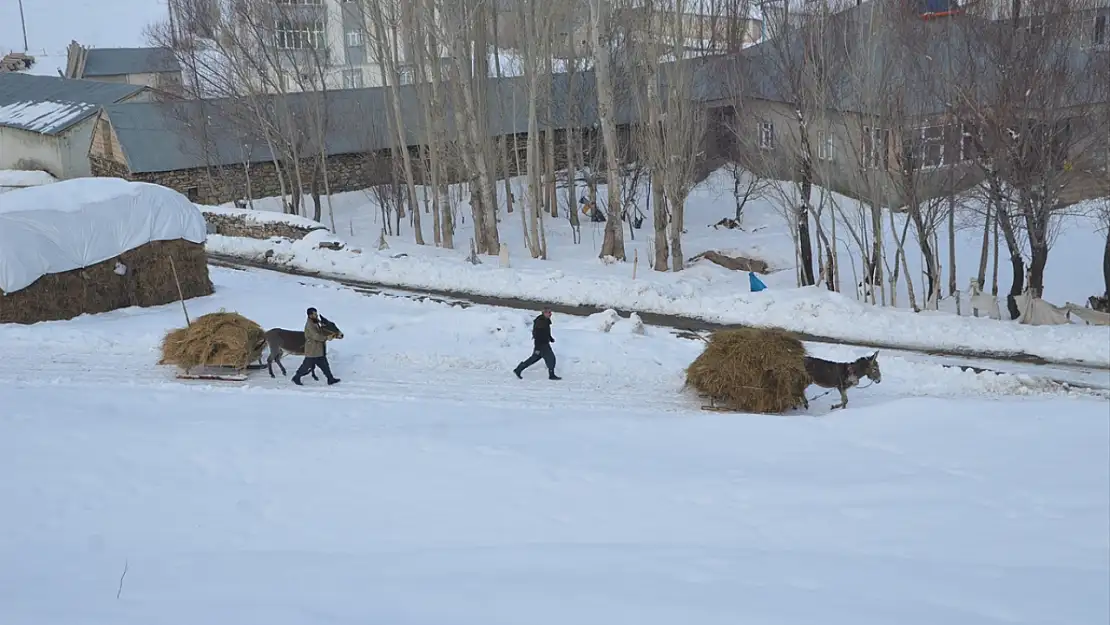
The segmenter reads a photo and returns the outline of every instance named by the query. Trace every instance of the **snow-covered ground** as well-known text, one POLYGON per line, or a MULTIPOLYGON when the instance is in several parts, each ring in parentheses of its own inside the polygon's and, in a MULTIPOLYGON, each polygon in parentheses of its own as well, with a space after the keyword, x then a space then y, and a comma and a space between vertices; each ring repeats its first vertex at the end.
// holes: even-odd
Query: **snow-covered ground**
MULTIPOLYGON (((415 245, 407 223, 399 236, 387 237, 389 249, 378 251, 382 213, 369 192, 343 193, 332 197, 337 234, 359 252, 316 249, 323 232, 294 243, 210 237, 209 251, 254 257, 273 250, 275 260, 303 268, 396 285, 467 291, 484 295, 516 297, 698 317, 718 322, 769 325, 852 341, 871 341, 914 348, 970 349, 999 352, 1025 352, 1051 359, 1084 361, 1103 366, 1110 366, 1110 328, 1078 325, 1039 327, 973 317, 966 299, 959 318, 951 302, 944 302, 940 311, 909 313, 904 270, 897 307, 877 307, 859 302, 850 286, 840 295, 821 288, 795 289, 793 244, 775 202, 765 199, 753 200, 744 208, 743 231, 711 227, 735 212, 731 176, 720 170, 694 190, 687 207, 684 249, 687 259, 708 250, 766 261, 772 270, 762 278, 770 289, 751 294, 746 272, 733 272, 703 260, 678 273, 656 273, 647 266, 652 256, 650 212, 645 209, 645 228, 626 234, 627 255, 640 261, 607 265, 598 260, 603 226, 586 221, 582 226, 582 244, 574 244, 568 221, 563 217, 546 221, 548 260, 533 260, 526 251, 519 213, 503 214, 499 233, 510 249, 511 268, 500 268, 496 258, 487 258, 478 267, 465 262, 472 229, 462 192, 455 251, 415 245)), ((1084 304, 1087 296, 1102 290, 1101 257, 1104 241, 1094 225, 1075 217, 1063 230, 1046 270, 1046 299, 1061 305, 1068 301, 1084 304)), ((957 232, 958 284, 962 289, 977 271, 980 245, 977 232, 957 232)), ((849 249, 841 249, 840 283, 851 286, 858 280, 849 249)), ((912 234, 907 240, 908 274, 920 281, 920 259, 912 234)), ((280 211, 277 198, 255 200, 255 209, 280 211)), ((431 215, 422 215, 424 238, 431 242, 431 215)), ((1004 292, 1008 287, 1004 266, 1000 270, 1004 292)), ((947 259, 948 247, 942 242, 941 257, 947 259)), ((323 223, 332 223, 325 206, 323 223)), ((513 193, 520 199, 527 195, 519 188, 513 193)), ((916 285, 920 305, 923 287, 916 285)))
POLYGON ((22 170, 0 170, 0 193, 2 193, 24 188, 51 184, 57 181, 49 172, 32 170, 28 171, 22 170))
POLYGON ((190 315, 234 309, 268 326, 299 327, 310 304, 338 323, 346 335, 328 349, 339 386, 308 382, 304 388, 257 371, 243 386, 182 382, 156 363, 161 333, 183 322, 177 305, 25 326, 0 326, 0 502, 0 622, 13 625, 236 622, 297 623, 814 623, 1105 623, 1110 616, 1110 430, 1105 399, 1052 394, 1021 378, 954 372, 930 363, 883 358, 884 383, 852 391, 850 408, 829 414, 830 397, 817 400, 811 416, 770 417, 702 412, 697 399, 681 392, 682 370, 702 346, 650 326, 639 336, 626 319, 604 333, 605 317, 553 319, 562 382, 550 382, 533 369, 518 381, 508 370, 529 351, 528 312, 364 296, 328 283, 264 273, 214 269, 215 295, 188 302, 190 315))

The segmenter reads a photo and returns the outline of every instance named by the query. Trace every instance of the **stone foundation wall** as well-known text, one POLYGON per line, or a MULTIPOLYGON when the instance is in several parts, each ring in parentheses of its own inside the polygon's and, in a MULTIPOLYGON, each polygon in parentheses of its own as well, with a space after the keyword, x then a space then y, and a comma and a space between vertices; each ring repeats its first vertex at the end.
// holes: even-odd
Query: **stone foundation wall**
MULTIPOLYGON (((250 194, 254 198, 280 196, 281 190, 277 170, 272 162, 251 164, 248 171, 239 165, 132 174, 124 165, 103 158, 89 155, 92 175, 118 177, 134 181, 155 183, 179 191, 196 203, 214 205, 228 203, 248 196, 247 175, 249 171, 250 194)), ((360 190, 390 182, 388 155, 338 155, 327 158, 329 187, 332 193, 360 190)), ((311 161, 301 165, 306 194, 311 192, 310 183, 311 161)), ((286 178, 287 192, 292 181, 286 178)), ((323 194, 322 181, 319 193, 323 194)))
POLYGON ((276 237, 297 240, 304 238, 308 233, 326 228, 321 224, 300 226, 295 224, 280 222, 258 222, 251 220, 244 214, 222 214, 203 211, 205 220, 209 227, 209 231, 224 236, 260 239, 264 240, 276 237))

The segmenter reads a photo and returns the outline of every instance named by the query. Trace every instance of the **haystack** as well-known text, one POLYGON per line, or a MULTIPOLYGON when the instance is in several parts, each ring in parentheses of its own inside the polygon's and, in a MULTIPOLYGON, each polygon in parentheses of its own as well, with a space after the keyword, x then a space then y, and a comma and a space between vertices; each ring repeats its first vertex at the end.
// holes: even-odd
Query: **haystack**
POLYGON ((84 268, 41 276, 29 286, 12 293, 0 292, 0 323, 33 323, 44 321, 71 319, 82 314, 97 314, 132 306, 148 307, 176 302, 180 297, 174 274, 175 268, 184 299, 210 295, 214 290, 209 275, 204 245, 180 239, 167 241, 154 241, 123 253, 119 256, 84 268))
POLYGON ((243 368, 258 359, 265 344, 264 331, 259 324, 237 313, 222 311, 201 316, 186 327, 173 330, 165 335, 162 345, 162 359, 159 364, 173 364, 185 369, 201 366, 243 368))
POLYGON ((88 177, 30 187, 4 193, 0 213, 0 322, 32 323, 100 313, 124 307, 160 305, 213 293, 205 256, 206 226, 200 210, 180 193, 158 185, 108 178, 88 177))
POLYGON ((687 369, 686 384, 712 401, 715 406, 740 412, 767 413, 781 413, 803 404, 805 391, 810 382, 804 367, 805 348, 798 339, 781 330, 743 329, 717 332, 711 335, 707 348, 687 369))

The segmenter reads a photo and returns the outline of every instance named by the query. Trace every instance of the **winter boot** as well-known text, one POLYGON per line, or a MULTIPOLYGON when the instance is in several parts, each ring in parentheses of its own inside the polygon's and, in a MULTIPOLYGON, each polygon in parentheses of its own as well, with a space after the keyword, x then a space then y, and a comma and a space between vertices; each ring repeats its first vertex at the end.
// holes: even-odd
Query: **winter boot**
POLYGON ((330 386, 338 383, 342 380, 338 378, 333 378, 329 380, 328 379, 327 384, 330 386))
POLYGON ((518 379, 522 379, 522 371, 520 367, 519 366, 513 369, 513 373, 515 374, 518 379))
POLYGON ((303 384, 299 376, 293 376, 292 381, 295 385, 302 386, 303 386, 303 384))
POLYGON ((549 370, 549 380, 561 380, 562 378, 556 375, 554 371, 555 370, 549 370))

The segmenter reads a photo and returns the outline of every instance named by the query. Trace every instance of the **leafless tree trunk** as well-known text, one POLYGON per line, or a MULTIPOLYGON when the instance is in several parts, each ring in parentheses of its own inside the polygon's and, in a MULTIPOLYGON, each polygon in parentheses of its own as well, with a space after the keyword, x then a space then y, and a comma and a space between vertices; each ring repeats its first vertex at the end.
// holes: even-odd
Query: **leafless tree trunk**
POLYGON ((618 159, 618 143, 616 127, 614 86, 611 69, 610 47, 611 19, 610 13, 612 5, 601 0, 589 0, 588 32, 594 61, 598 106, 598 114, 605 150, 607 174, 607 201, 605 232, 599 257, 610 256, 622 261, 626 259, 621 219, 620 192, 620 171, 618 159))

